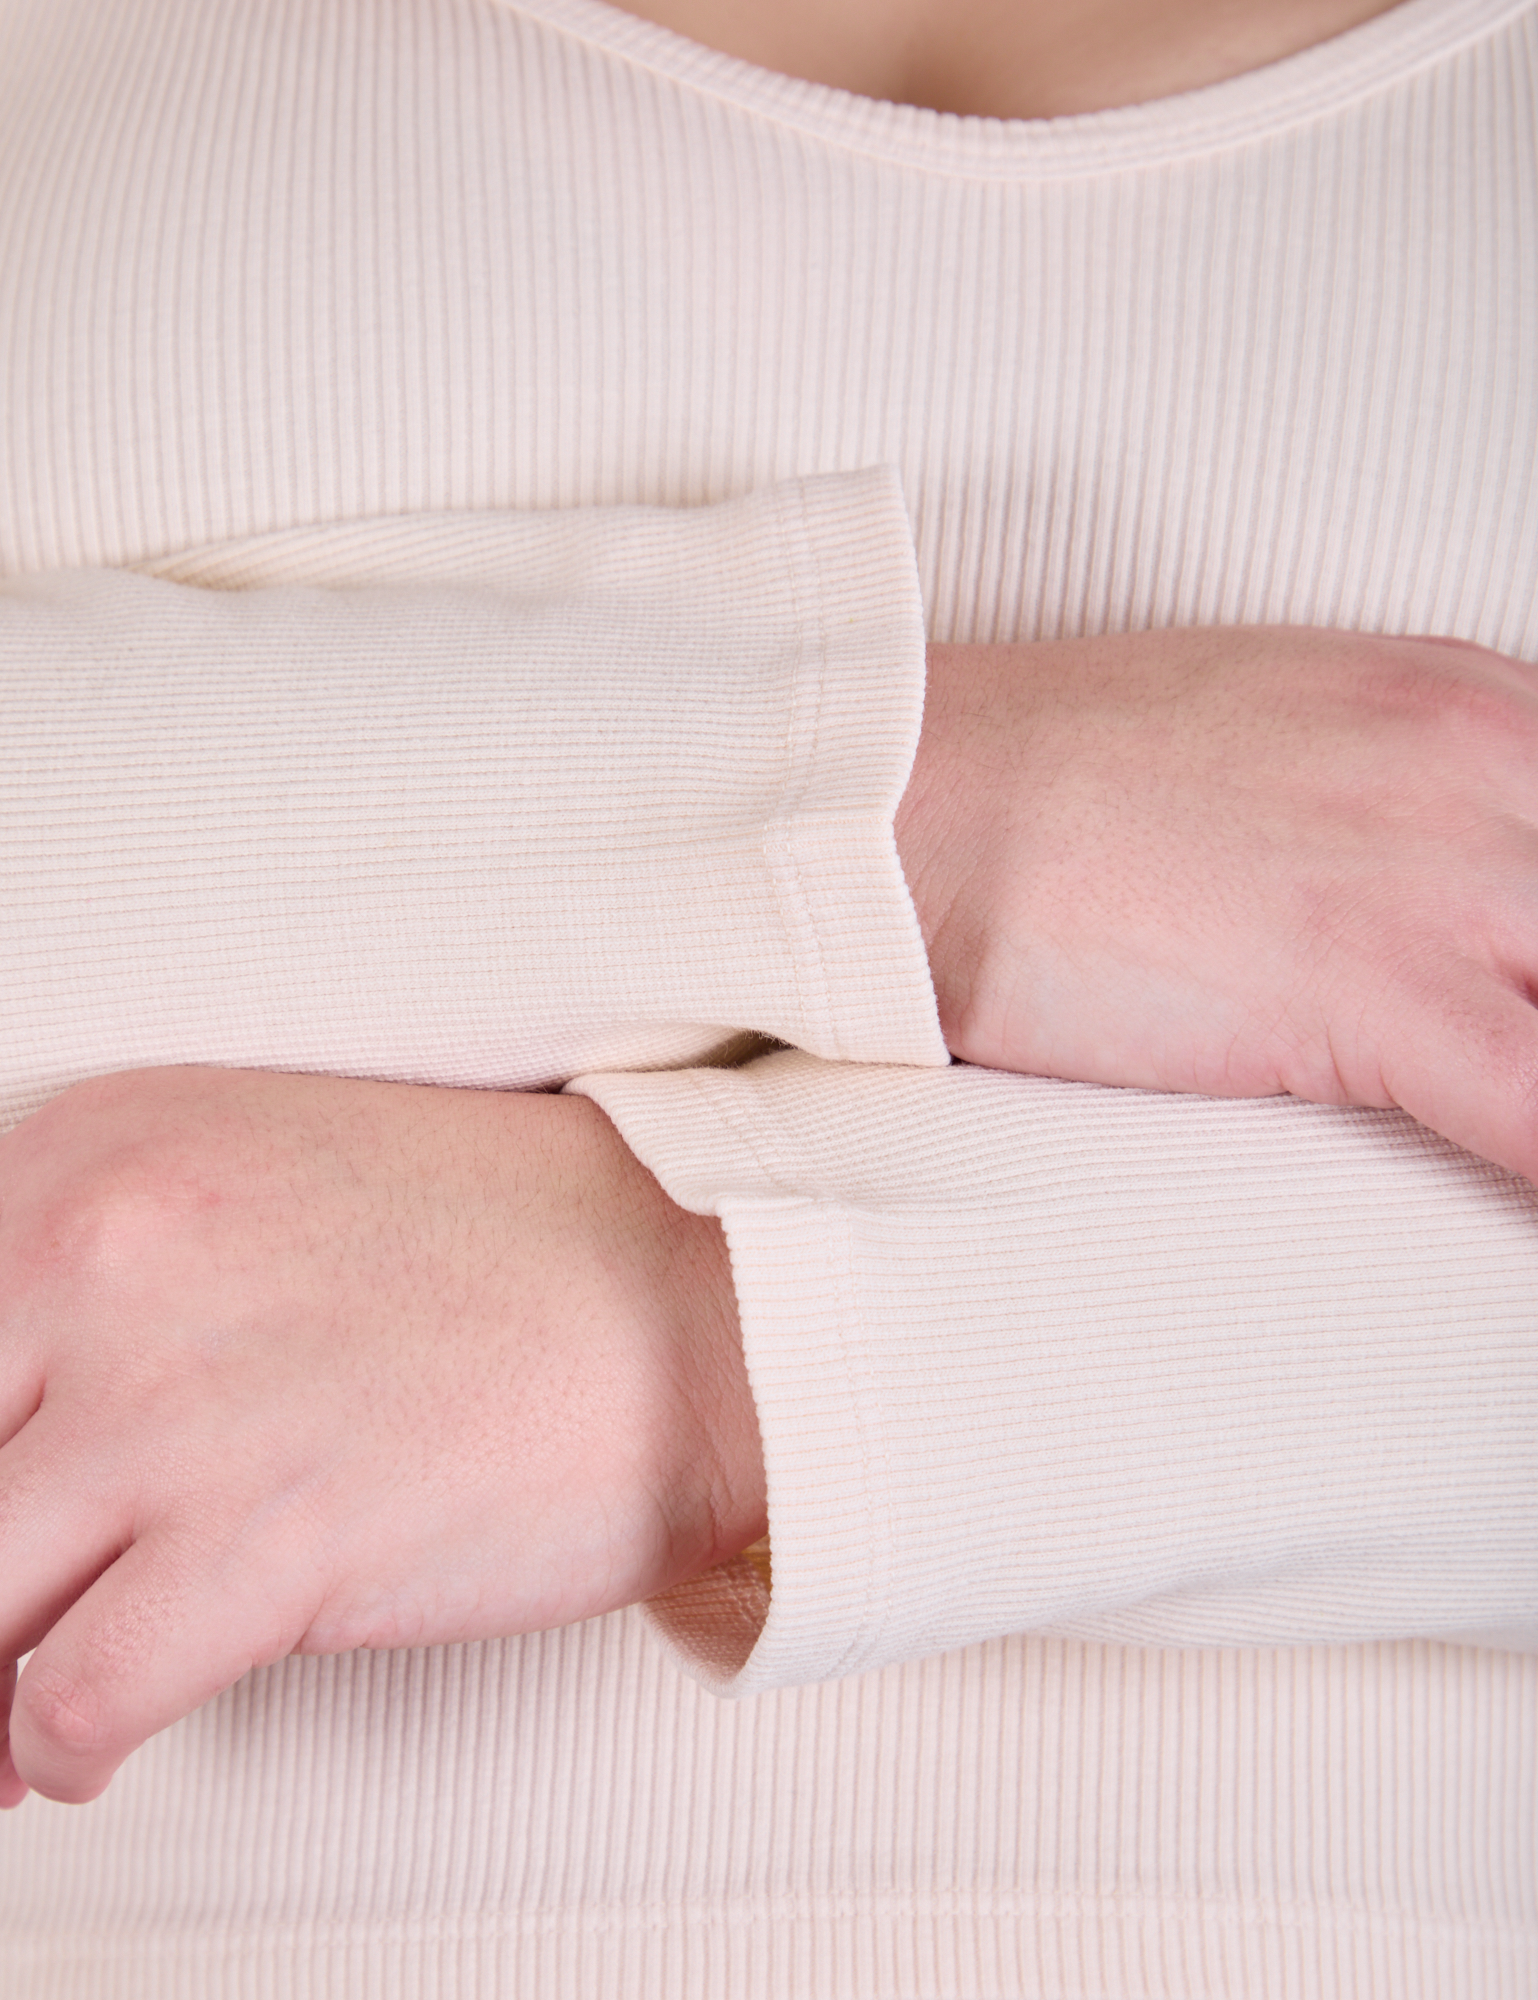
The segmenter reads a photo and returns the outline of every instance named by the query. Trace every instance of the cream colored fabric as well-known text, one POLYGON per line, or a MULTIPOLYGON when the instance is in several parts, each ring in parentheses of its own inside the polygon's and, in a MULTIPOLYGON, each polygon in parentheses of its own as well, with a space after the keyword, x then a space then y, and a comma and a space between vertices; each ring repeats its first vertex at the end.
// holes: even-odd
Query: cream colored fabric
POLYGON ((785 1052, 738 1072, 583 1080, 678 1201, 724 1218, 769 1470, 774 1595, 752 1656, 722 1658, 717 1613, 698 1642, 696 1606, 714 1587, 683 1587, 655 1608, 689 1650, 701 1644, 711 1683, 744 1691, 847 1674, 1013 1631, 1050 1629, 1158 1644, 1244 1644, 1412 1636, 1481 1637, 1538 1648, 1538 1192, 1389 1112, 1327 1117, 1292 1099, 1217 1102, 1066 1085, 961 1067, 941 1073, 870 1066, 830 1079, 825 1063, 785 1052))
POLYGON ((590 1066, 697 1063, 756 1032, 836 1055, 946 1064, 923 947, 890 829, 919 730, 925 649, 908 526, 893 478, 879 473, 794 482, 716 509, 431 515, 280 533, 148 565, 152 578, 104 570, 53 571, 0 584, 0 859, 5 899, 0 1127, 83 1075, 158 1063, 204 1061, 516 1088, 547 1088, 590 1066))
POLYGON ((897 468, 931 635, 1004 638, 1243 618, 1457 633, 1538 661, 1538 14, 1529 0, 1413 0, 1337 43, 1191 98, 1040 127, 957 120, 769 77, 581 0, 0 0, 0 567, 15 700, 0 747, 11 827, 4 1041, 12 1115, 77 1073, 175 1052, 472 1082, 566 1075, 591 1031, 623 1070, 687 1061, 761 1026, 802 1044, 744 1069, 586 1079, 677 1196, 726 1219, 771 1465, 774 1592, 745 1564, 660 1607, 671 1657, 636 1612, 502 1645, 275 1667, 165 1734, 84 1812, 32 1802, 0 1827, 0 1991, 19 2000, 633 1994, 692 2000, 1100 2000, 1529 1995, 1538 1984, 1538 1658, 1463 1642, 1531 1629, 1537 1254, 1530 1191, 1386 1117, 1109 1094, 941 1068, 884 822, 912 741, 916 635, 885 465, 897 468), (577 1020, 553 1020, 517 949, 529 923, 562 941, 577 1020), (645 867, 647 912, 591 926, 608 866, 645 867), (644 612, 615 585, 637 536, 678 601, 644 612), (304 602, 177 591, 165 580, 355 586, 304 602), (817 526, 787 556, 788 482, 820 474, 817 526), (583 661, 634 728, 584 731, 583 661), (551 517, 553 511, 738 501, 743 513, 551 517), (775 753, 800 689, 836 719, 775 753), (808 857, 816 891, 787 915, 787 855, 808 857), (610 783, 602 868, 574 862, 610 783), (695 773, 683 795, 656 780, 679 745, 695 773), (177 680, 230 695, 164 713, 177 680), (43 718, 43 750, 14 748, 13 715, 43 718), (678 1669, 746 1691, 718 1702, 678 1669), (560 608, 528 579, 549 558, 560 608))

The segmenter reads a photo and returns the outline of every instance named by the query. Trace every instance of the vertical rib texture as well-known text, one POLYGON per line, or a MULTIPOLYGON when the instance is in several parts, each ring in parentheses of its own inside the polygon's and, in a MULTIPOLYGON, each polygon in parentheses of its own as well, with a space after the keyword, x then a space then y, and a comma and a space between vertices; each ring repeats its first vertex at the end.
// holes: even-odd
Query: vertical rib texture
POLYGON ((926 960, 890 828, 918 735, 925 649, 907 525, 891 475, 877 472, 787 484, 720 507, 414 516, 255 539, 158 567, 216 589, 98 569, 0 582, 0 1019, 0 1128, 84 1075, 193 1060, 504 1088, 546 1088, 593 1064, 643 1068, 701 1060, 743 1031, 843 1054, 945 1064, 926 960))
POLYGON ((293 2000, 458 2000, 462 1995, 839 2000, 850 1994, 973 2000, 1069 1995, 1136 2000, 1231 2000, 1231 1995, 1527 2000, 1535 1958, 1538 1661, 1434 1645, 1234 1651, 1140 1651, 1065 1640, 1011 1639, 828 1685, 721 1703, 675 1673, 632 1612, 562 1632, 479 1647, 291 1662, 259 1673, 148 1747, 90 1812, 32 1801, 7 1829, 5 1991, 19 2000, 293 2000))
MULTIPOLYGON (((1164 1109, 941 1072, 905 1079, 829 1070, 785 1128, 671 1075, 632 1134, 689 1199, 727 1214, 777 1478, 774 1611, 750 1572, 717 1578, 705 1625, 671 1605, 671 1658, 637 1612, 502 1645, 288 1663, 252 1678, 154 1742, 86 1812, 32 1803, 0 1826, 0 1992, 14 2000, 985 2000, 1528 2000, 1538 1986, 1538 1681, 1531 1655, 1373 1635, 1435 1608, 1445 1630, 1524 1611, 1521 1484, 1533 1374, 1530 1198, 1388 1125, 1278 1107, 1164 1109), (727 1679, 759 1640, 805 1671, 867 1670, 718 1703, 676 1664, 727 1679), (1074 1636, 985 1636, 1020 1593, 1074 1636), (1108 1373, 1073 1369, 1080 1325, 1108 1373)), ((931 637, 1004 639, 1235 619, 1451 633, 1538 662, 1538 18, 1531 0, 1411 0, 1338 42, 1185 99, 1038 126, 958 119, 775 79, 583 0, 0 0, 0 575, 35 593, 37 572, 109 565, 210 584, 314 584, 329 534, 383 584, 447 548, 473 574, 480 530, 424 526, 423 516, 722 503, 812 475, 898 469, 931 637)), ((348 789, 338 743, 314 741, 334 656, 311 632, 314 681, 291 708, 295 768, 332 771, 351 849, 398 898, 426 1075, 461 1081, 465 1020, 494 1047, 493 976, 450 993, 421 970, 475 757, 407 815, 426 766, 348 789), (381 860, 406 830, 421 866, 381 860)), ((358 1012, 325 1059, 350 1068, 389 1009, 377 957, 257 952, 242 918, 236 990, 258 977, 289 1014, 351 990, 358 1012)), ((824 638, 847 721, 807 764, 843 812, 871 656, 824 638)), ((606 673, 656 665, 655 629, 584 585, 568 601, 624 628, 606 673)), ((161 630, 104 655, 102 716, 133 676, 175 667, 161 630)), ((82 951, 48 1003, 61 1022, 111 995, 113 966, 82 951)), ((634 923, 625 970, 655 995, 679 984, 666 934, 634 923)), ((812 812, 834 906, 876 864, 812 812)), ((157 732, 153 704, 77 803, 84 823, 157 732)), ((853 975, 840 1055, 883 1057, 853 975)), ((45 1021, 28 1016, 36 1091, 67 1079, 45 1021)), ((119 831, 94 846, 102 892, 129 909, 119 831)), ((358 700, 348 741, 380 765, 382 702, 358 700)), ((855 557, 802 611, 813 625, 859 585, 855 557)), ((860 811, 894 782, 899 701, 860 811)), ((468 744, 482 697, 446 672, 441 681, 468 744)), ((240 855, 204 894, 215 936, 240 855)), ((282 855, 284 799, 248 839, 282 855)), ((476 950, 479 894, 459 899, 465 964, 476 950)))
POLYGON ((714 500, 813 471, 896 464, 913 514, 931 637, 993 639, 1241 619, 1451 632, 1518 653, 1534 645, 1535 242, 1533 10, 1512 0, 1413 0, 1358 33, 1232 84, 1160 105, 1029 126, 920 113, 768 77, 582 0, 372 0, 204 0, 6 0, 0 160, 0 567, 132 561, 227 536, 384 511, 714 500))
MULTIPOLYGON (((1065 1628, 1138 1642, 1231 1645, 1497 1633, 1538 1650, 1538 1193, 1394 1112, 1326 1113, 1290 1098, 1238 1102, 1090 1088, 963 1067, 937 1072, 862 1066, 829 1089, 824 1064, 784 1051, 734 1071, 582 1079, 674 1198, 725 1222, 768 1470, 774 1583, 761 1638, 749 1658, 721 1657, 713 1620, 704 1635, 705 1678, 736 1693, 842 1675, 1020 1630, 1065 1628)), ((694 1651, 694 1591, 687 1585, 657 1602, 666 1629, 694 1651)))

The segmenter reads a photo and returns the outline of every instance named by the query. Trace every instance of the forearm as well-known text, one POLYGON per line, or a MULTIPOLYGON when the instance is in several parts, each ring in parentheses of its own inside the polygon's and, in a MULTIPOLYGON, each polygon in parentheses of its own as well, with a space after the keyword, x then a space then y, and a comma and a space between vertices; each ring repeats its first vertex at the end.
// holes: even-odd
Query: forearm
POLYGON ((1400 1114, 1102 1089, 956 1066, 942 1073, 823 1063, 784 1051, 734 1071, 582 1079, 678 1201, 721 1216, 731 1245, 745 1345, 763 1433, 775 1558, 773 1603, 760 1633, 708 1595, 737 1652, 694 1646, 698 1594, 685 1589, 672 1635, 709 1683, 736 1693, 844 1674, 1044 1625, 1146 1644, 1275 1645, 1418 1637, 1538 1645, 1538 1197, 1531 1186, 1458 1151, 1400 1114))
POLYGON ((0 1127, 92 1073, 194 1061, 506 1088, 547 1087, 592 1064, 651 1067, 703 1059, 746 1029, 843 1055, 943 1062, 923 951, 891 842, 890 814, 905 777, 922 698, 922 636, 909 535, 894 481, 880 472, 790 483, 725 507, 393 518, 298 531, 167 560, 162 577, 67 571, 0 584, 0 855, 5 856, 5 951, 0 962, 0 1127))

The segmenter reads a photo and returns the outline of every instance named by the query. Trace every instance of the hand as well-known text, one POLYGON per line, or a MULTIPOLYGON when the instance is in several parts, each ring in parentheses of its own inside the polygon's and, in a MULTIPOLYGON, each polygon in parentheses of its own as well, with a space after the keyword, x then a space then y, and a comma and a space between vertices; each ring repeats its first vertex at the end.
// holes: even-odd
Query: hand
POLYGON ((0 1142, 0 1663, 36 1649, 9 1704, 9 1756, 0 1755, 0 1800, 13 1805, 29 1785, 61 1801, 96 1797, 129 1750, 254 1667, 292 1653, 452 1642, 560 1625, 642 1598, 732 1555, 764 1532, 763 1470, 720 1225, 675 1208, 590 1101, 198 1069, 120 1074, 70 1090, 0 1142))
POLYGON ((1227 628, 1014 646, 932 647, 924 736, 897 822, 898 843, 931 956, 943 1028, 952 1053, 980 1065, 1110 1084, 1244 1097, 1285 1092, 1326 1104, 1397 1105, 1464 1147, 1538 1180, 1538 671, 1473 645, 1275 628, 1227 628))

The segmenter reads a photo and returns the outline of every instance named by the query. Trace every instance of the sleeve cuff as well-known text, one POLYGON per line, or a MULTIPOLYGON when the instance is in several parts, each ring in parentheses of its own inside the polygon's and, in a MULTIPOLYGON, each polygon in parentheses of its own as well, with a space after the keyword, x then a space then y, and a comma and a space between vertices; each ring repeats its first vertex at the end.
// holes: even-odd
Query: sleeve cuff
POLYGON ((580 1078, 676 1202, 720 1217, 730 1248, 746 1357, 764 1444, 773 1553, 773 1593, 740 1562, 657 1599, 651 1611, 689 1671, 734 1696, 860 1672, 1022 1630, 1051 1631, 1126 1643, 1257 1646, 1430 1638, 1534 1647, 1538 1628, 1538 1192, 1392 1112, 1338 1112, 1289 1099, 1217 1100, 1112 1090, 956 1067, 942 1073, 827 1065, 788 1051, 736 1071, 580 1078))
POLYGON ((6 856, 7 940, 0 976, 0 1130, 84 1076, 182 1061, 521 1090, 554 1086, 587 1069, 659 1070, 712 1061, 753 1033, 838 1058, 937 1067, 947 1063, 922 939, 891 828, 917 745, 926 651, 913 548, 896 474, 878 470, 790 482, 720 506, 401 516, 296 529, 119 570, 59 571, 0 585, 0 852, 6 856))
MULTIPOLYGON (((387 518, 283 531, 141 565, 152 576, 205 587, 435 585, 498 589, 531 614, 569 606, 572 616, 507 636, 526 648, 550 650, 547 684, 576 683, 542 724, 555 746, 568 708, 586 725, 601 702, 611 714, 610 743, 634 753, 593 769, 586 845, 604 860, 572 881, 581 923, 566 945, 592 979, 594 1004, 673 1025, 691 1021, 755 1032, 829 1058, 937 1067, 948 1063, 922 937, 897 853, 892 823, 916 753, 924 699, 927 642, 911 531, 896 470, 883 467, 786 481, 731 502, 692 508, 620 507, 547 514, 475 513, 387 518), (627 995, 626 956, 644 977, 646 992, 627 995), (600 810, 602 799, 635 802, 629 816, 600 810)), ((642 1049, 584 1066, 648 1067, 642 1049)), ((590 737, 573 746, 592 764, 590 737)))

